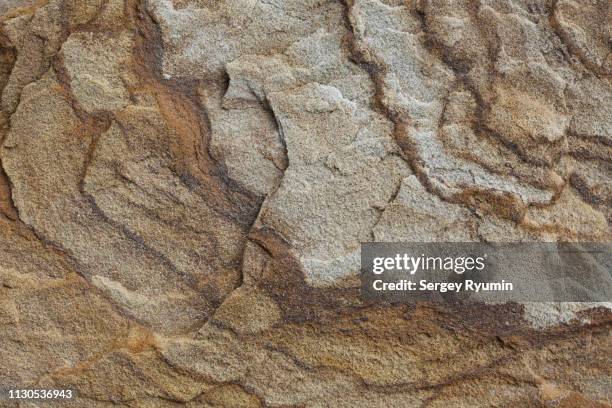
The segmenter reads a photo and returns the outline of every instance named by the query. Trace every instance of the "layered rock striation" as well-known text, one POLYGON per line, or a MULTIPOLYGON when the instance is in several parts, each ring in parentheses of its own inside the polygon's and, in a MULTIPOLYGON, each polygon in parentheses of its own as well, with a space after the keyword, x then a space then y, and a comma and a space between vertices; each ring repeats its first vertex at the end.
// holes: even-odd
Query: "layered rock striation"
POLYGON ((610 241, 612 213, 612 8, 605 0, 418 0, 51 0, 7 3, 0 18, 0 352, 0 386, 76 389, 78 397, 65 406, 356 407, 531 406, 604 407, 612 400, 610 304, 552 304, 453 306, 370 304, 359 298, 359 247, 366 241, 610 241))

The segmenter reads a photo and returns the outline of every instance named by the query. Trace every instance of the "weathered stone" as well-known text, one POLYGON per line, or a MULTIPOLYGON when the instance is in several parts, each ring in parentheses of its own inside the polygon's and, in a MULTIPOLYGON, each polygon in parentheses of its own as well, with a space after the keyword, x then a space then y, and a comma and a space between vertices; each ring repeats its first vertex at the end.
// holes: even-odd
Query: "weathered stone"
POLYGON ((0 391, 10 388, 71 388, 79 394, 75 400, 44 404, 71 407, 243 407, 300 406, 309 407, 608 406, 612 393, 610 385, 611 303, 564 303, 412 305, 369 304, 359 296, 359 243, 371 241, 610 241, 612 213, 612 103, 609 5, 605 1, 441 0, 223 0, 52 0, 39 2, 8 1, 0 9, 0 144, 0 391))
POLYGON ((129 104, 129 94, 124 83, 135 82, 129 78, 129 62, 133 45, 129 34, 124 32, 116 36, 109 36, 98 33, 89 33, 85 32, 72 34, 63 45, 61 53, 67 73, 70 78, 70 86, 75 98, 85 111, 90 114, 99 111, 118 111, 129 104))

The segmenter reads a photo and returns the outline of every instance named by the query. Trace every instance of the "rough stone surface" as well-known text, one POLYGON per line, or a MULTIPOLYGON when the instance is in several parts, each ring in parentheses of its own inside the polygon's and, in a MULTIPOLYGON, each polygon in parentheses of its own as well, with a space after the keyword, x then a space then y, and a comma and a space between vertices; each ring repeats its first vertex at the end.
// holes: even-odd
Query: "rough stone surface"
MULTIPOLYGON (((79 0, 10 1, 0 6, 0 387, 73 388, 79 397, 60 405, 70 407, 539 407, 607 407, 612 401, 611 304, 546 304, 455 306, 367 304, 359 298, 359 245, 367 241, 612 241, 612 8, 606 0, 218 0, 79 0)), ((10 402, 0 399, 0 406, 55 406, 10 402)))

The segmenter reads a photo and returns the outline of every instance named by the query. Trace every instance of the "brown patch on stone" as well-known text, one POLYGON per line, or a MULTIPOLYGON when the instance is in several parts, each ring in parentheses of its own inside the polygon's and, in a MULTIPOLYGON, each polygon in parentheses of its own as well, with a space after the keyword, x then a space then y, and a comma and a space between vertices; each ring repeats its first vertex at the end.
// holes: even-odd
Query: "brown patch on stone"
POLYGON ((608 408, 612 405, 603 402, 595 401, 584 396, 583 394, 565 389, 554 384, 546 381, 542 378, 538 376, 537 380, 539 393, 542 400, 546 407, 565 408, 608 408))
POLYGON ((466 188, 460 193, 452 197, 470 208, 475 208, 482 212, 483 214, 497 216, 516 222, 521 222, 526 213, 526 207, 519 197, 511 193, 488 190, 471 188, 466 188))
POLYGON ((158 27, 146 10, 144 4, 132 2, 130 12, 138 28, 138 34, 134 51, 134 69, 139 82, 138 86, 130 90, 134 97, 147 94, 153 95, 165 120, 178 136, 178 140, 173 140, 171 148, 177 164, 176 171, 188 186, 199 189, 216 209, 246 228, 251 226, 259 210, 262 199, 243 189, 230 179, 222 165, 213 161, 208 151, 210 129, 206 113, 199 101, 199 83, 191 81, 170 80, 163 78, 161 64, 163 53, 161 37, 158 27))
MULTIPOLYGON (((32 1, 27 1, 25 6, 20 6, 10 9, 6 12, 4 14, 0 14, 0 22, 4 21, 24 15, 31 14, 35 13, 37 9, 42 7, 49 3, 49 0, 34 0, 32 1)), ((0 9, 0 13, 2 13, 3 9, 0 9)))
POLYGON ((120 346, 124 345, 133 353, 141 353, 145 351, 156 350, 160 347, 154 333, 150 330, 144 327, 140 326, 133 326, 129 332, 127 338, 124 343, 119 343, 116 345, 120 346))
MULTIPOLYGON (((16 60, 16 54, 15 50, 4 35, 0 32, 0 95, 8 80, 16 60)), ((18 214, 11 197, 11 189, 10 182, 4 170, 0 160, 0 213, 15 221, 18 217, 18 214)), ((8 130, 10 125, 9 118, 4 112, 0 111, 0 146, 2 145, 5 135, 8 130)))
POLYGON ((11 188, 9 180, 1 165, 0 161, 0 212, 10 219, 14 220, 18 220, 18 212, 12 200, 11 188))
POLYGON ((607 43, 608 53, 602 62, 601 60, 598 64, 594 57, 593 51, 585 47, 591 43, 591 46, 606 45, 606 30, 604 29, 609 23, 610 14, 609 5, 606 1, 589 1, 584 4, 579 4, 582 2, 569 2, 557 0, 552 0, 551 11, 549 15, 548 22, 570 52, 578 58, 583 65, 596 75, 602 78, 606 78, 611 73, 610 61, 609 42, 607 43), (573 22, 583 34, 586 43, 581 44, 576 38, 576 34, 567 29, 562 23, 564 17, 562 13, 562 7, 571 8, 575 6, 576 12, 581 18, 586 18, 589 32, 585 33, 583 28, 575 21, 573 22), (588 35, 594 33, 600 33, 601 38, 594 38, 588 35), (596 41, 602 43, 596 45, 596 41))
POLYGON ((353 287, 341 288, 343 283, 339 283, 337 288, 316 288, 309 285, 306 281, 299 262, 292 254, 292 250, 289 244, 273 230, 265 227, 252 229, 248 237, 268 253, 270 258, 262 268, 261 275, 257 277, 256 286, 267 293, 278 305, 282 311, 285 321, 302 321, 314 319, 326 314, 335 314, 354 307, 359 291, 358 287, 351 285, 353 287))
POLYGON ((263 406, 259 398, 255 395, 248 392, 242 387, 236 384, 225 384, 223 385, 216 386, 209 391, 205 393, 202 399, 208 403, 215 407, 227 407, 231 406, 237 408, 257 408, 263 406))

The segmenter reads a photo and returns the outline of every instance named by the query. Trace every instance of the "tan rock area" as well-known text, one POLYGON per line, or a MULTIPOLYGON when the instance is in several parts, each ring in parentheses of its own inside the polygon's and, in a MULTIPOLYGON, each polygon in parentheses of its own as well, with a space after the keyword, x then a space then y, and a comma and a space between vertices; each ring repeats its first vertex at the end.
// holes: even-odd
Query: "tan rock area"
POLYGON ((612 2, 601 0, 0 0, 0 407, 612 407, 612 308, 611 304, 539 303, 492 305, 398 305, 365 302, 359 295, 360 243, 372 241, 612 242, 612 2), (16 401, 5 398, 9 388, 72 389, 77 397, 68 401, 16 401))

